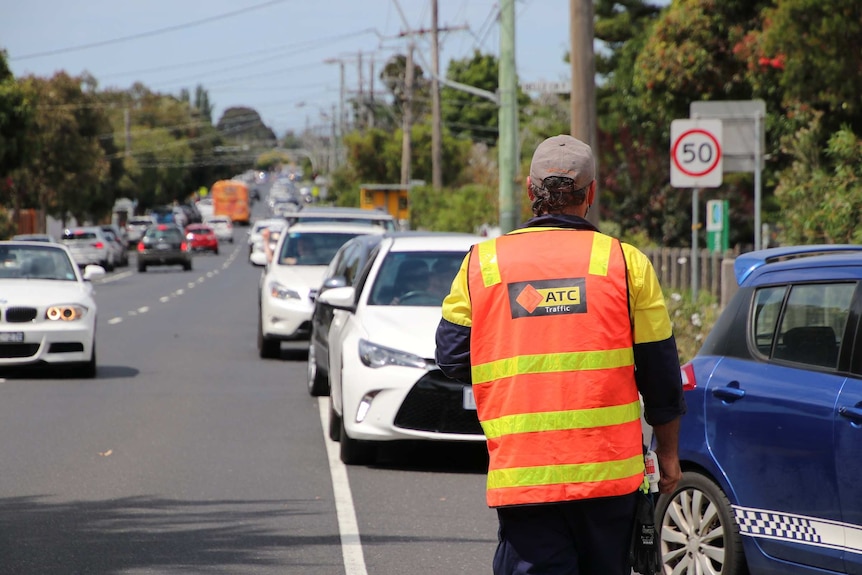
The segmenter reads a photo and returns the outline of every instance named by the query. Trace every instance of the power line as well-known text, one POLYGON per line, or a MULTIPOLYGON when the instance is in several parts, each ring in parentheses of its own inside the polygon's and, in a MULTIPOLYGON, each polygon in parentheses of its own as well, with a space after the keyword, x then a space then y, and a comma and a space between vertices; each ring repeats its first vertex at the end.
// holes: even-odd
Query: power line
POLYGON ((97 47, 120 43, 124 42, 190 28, 268 7, 288 1, 289 0, 270 0, 270 1, 233 11, 195 21, 185 23, 113 39, 57 49, 15 57, 10 57, 7 59, 17 61, 55 55, 97 47))
MULTIPOLYGON (((366 28, 352 33, 336 35, 298 42, 281 46, 225 56, 163 66, 145 69, 120 72, 102 75, 100 79, 112 78, 136 75, 199 66, 214 63, 221 63, 227 60, 234 60, 264 54, 279 55, 286 51, 294 52, 329 47, 331 44, 359 36, 376 33, 373 28, 366 28)), ((263 60, 258 60, 247 63, 251 65, 263 60)))

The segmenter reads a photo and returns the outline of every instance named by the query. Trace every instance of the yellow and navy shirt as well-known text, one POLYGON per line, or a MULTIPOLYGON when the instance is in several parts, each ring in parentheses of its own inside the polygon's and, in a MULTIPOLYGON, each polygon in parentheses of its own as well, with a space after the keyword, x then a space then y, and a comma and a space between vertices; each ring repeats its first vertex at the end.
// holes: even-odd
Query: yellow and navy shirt
MULTIPOLYGON (((651 263, 645 255, 633 246, 623 243, 622 248, 625 259, 634 344, 635 375, 638 389, 643 398, 645 419, 652 425, 659 425, 670 421, 685 413, 678 354, 670 320, 659 282, 651 263)), ((449 378, 472 384, 470 353, 472 310, 467 275, 470 254, 467 254, 443 304, 442 317, 436 333, 436 360, 439 367, 449 378)), ((554 228, 571 229, 575 234, 579 230, 598 231, 590 222, 577 216, 545 215, 530 219, 519 233, 527 233, 529 228, 554 228)))

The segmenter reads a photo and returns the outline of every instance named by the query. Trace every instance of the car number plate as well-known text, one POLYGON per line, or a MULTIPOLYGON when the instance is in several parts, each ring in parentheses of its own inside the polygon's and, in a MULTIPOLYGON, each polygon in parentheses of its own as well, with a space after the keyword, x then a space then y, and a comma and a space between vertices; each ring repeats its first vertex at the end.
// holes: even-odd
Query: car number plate
POLYGON ((472 386, 466 386, 462 388, 462 405, 465 410, 475 410, 477 409, 473 392, 472 386))
POLYGON ((166 250, 170 248, 169 244, 165 243, 159 243, 156 245, 156 249, 161 250, 166 250))
POLYGON ((20 343, 24 341, 24 332, 0 332, 0 343, 20 343))

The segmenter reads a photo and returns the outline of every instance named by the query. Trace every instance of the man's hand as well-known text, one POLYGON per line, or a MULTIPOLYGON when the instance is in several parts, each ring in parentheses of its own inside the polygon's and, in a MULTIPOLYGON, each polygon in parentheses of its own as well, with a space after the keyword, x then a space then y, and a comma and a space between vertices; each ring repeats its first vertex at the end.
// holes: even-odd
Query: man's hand
POLYGON ((673 492, 682 476, 678 455, 679 418, 665 424, 655 425, 653 429, 656 441, 656 453, 660 470, 659 491, 664 494, 669 494, 673 492))

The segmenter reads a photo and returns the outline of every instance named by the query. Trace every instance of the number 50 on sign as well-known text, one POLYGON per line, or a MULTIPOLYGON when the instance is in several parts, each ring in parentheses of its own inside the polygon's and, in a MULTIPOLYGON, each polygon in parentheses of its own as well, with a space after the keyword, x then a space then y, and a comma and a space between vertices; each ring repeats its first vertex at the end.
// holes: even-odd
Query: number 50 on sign
POLYGON ((671 183, 672 187, 691 188, 709 188, 721 186, 723 176, 721 138, 723 133, 721 120, 710 119, 708 120, 673 120, 671 127, 671 183))

